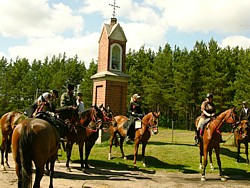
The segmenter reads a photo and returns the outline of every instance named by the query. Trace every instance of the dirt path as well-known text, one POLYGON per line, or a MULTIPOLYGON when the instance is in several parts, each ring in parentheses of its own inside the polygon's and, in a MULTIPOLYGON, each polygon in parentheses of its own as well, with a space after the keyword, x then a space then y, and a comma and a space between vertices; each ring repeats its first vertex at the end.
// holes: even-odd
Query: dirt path
MULTIPOLYGON (((243 188, 250 187, 250 177, 249 180, 242 179, 240 175, 231 177, 225 182, 220 181, 219 177, 213 174, 207 173, 207 182, 200 182, 200 174, 167 173, 151 171, 143 169, 141 170, 130 170, 132 171, 124 170, 120 170, 104 169, 96 167, 93 167, 86 172, 82 172, 79 167, 79 164, 71 164, 72 168, 72 172, 66 172, 65 163, 61 162, 62 163, 56 163, 55 171, 54 186, 56 188, 152 188, 186 188, 205 187, 209 186, 215 188, 243 188)), ((11 168, 0 172, 0 188, 17 188, 17 178, 15 174, 14 165, 12 160, 10 159, 11 168)), ((49 176, 44 176, 42 180, 41 187, 43 188, 47 188, 49 184, 49 176)), ((34 181, 34 175, 33 178, 34 181)))

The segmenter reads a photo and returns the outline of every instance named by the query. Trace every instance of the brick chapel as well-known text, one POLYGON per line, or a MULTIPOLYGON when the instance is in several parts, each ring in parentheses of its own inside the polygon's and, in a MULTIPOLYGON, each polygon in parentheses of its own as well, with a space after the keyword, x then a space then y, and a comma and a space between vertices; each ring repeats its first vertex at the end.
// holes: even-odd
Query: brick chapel
POLYGON ((99 40, 98 59, 98 69, 96 74, 91 77, 93 81, 93 104, 99 105, 103 104, 105 107, 109 106, 114 116, 119 115, 126 115, 127 109, 127 89, 130 76, 125 73, 126 46, 127 40, 125 34, 117 19, 113 17, 110 22, 110 24, 104 24, 101 33, 99 40))

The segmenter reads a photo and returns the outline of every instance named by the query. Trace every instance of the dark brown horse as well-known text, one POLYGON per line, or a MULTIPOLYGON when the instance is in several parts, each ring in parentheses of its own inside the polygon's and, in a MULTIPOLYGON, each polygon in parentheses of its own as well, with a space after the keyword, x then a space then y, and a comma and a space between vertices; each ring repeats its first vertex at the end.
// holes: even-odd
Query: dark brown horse
MULTIPOLYGON (((79 119, 79 122, 69 122, 70 129, 68 134, 66 136, 66 147, 67 157, 66 166, 68 171, 71 171, 69 165, 73 144, 77 142, 80 156, 80 160, 81 168, 88 168, 88 159, 90 152, 98 137, 98 133, 100 128, 102 128, 103 122, 107 119, 105 115, 101 109, 103 106, 101 105, 100 107, 94 106, 93 107, 86 110, 82 113, 79 119), (85 159, 83 164, 83 147, 85 143, 85 159)), ((76 118, 70 117, 64 117, 60 116, 60 112, 59 111, 59 116, 63 119, 78 119, 75 117, 76 118)), ((75 113, 70 113, 73 114, 75 113)))
POLYGON ((221 113, 217 116, 211 121, 209 123, 204 130, 204 135, 203 133, 200 145, 200 150, 202 150, 203 151, 199 153, 203 153, 204 157, 204 165, 202 174, 201 181, 206 181, 205 174, 205 172, 207 164, 207 156, 209 151, 213 148, 214 148, 216 154, 217 162, 219 169, 219 174, 221 178, 222 182, 226 180, 226 178, 222 176, 222 172, 220 156, 220 143, 221 137, 219 129, 220 129, 223 124, 223 123, 234 124, 235 124, 236 120, 236 113, 234 112, 235 108, 231 109, 229 109, 221 113))
POLYGON ((13 130, 17 124, 21 122, 22 120, 26 118, 26 117, 22 112, 16 111, 12 111, 7 113, 6 113, 2 116, 0 121, 2 137, 1 148, 1 170, 6 170, 4 163, 4 156, 5 158, 5 163, 7 167, 9 167, 8 160, 8 153, 11 152, 11 139, 13 131, 13 130))
MULTIPOLYGON (((150 137, 151 137, 151 131, 154 135, 158 133, 158 120, 160 113, 161 112, 155 113, 157 112, 150 112, 142 118, 141 123, 141 127, 139 127, 135 129, 134 145, 134 166, 136 169, 136 163, 138 151, 139 144, 141 141, 142 145, 142 158, 143 166, 146 167, 145 158, 145 152, 146 146, 150 137)), ((111 157, 111 152, 114 139, 117 143, 117 135, 115 134, 119 134, 120 139, 120 143, 119 143, 123 158, 126 159, 126 157, 123 150, 123 143, 125 138, 127 134, 127 130, 124 129, 124 124, 126 124, 127 123, 129 119, 127 117, 119 115, 114 117, 115 121, 114 125, 116 126, 110 126, 110 131, 111 135, 110 140, 110 149, 108 158, 110 161, 111 157)))
POLYGON ((236 143, 237 151, 237 162, 239 162, 240 150, 241 143, 243 143, 245 146, 246 162, 247 163, 249 163, 248 152, 248 143, 250 139, 249 138, 249 130, 250 132, 248 125, 248 120, 242 120, 237 126, 234 131, 235 145, 236 143))
POLYGON ((32 161, 34 162, 36 171, 35 180, 33 187, 36 188, 40 188, 40 182, 43 176, 45 164, 49 161, 50 163, 50 183, 49 187, 53 188, 54 165, 57 157, 57 152, 59 147, 60 137, 55 127, 46 121, 42 119, 34 118, 27 118, 29 119, 24 119, 21 123, 17 125, 13 132, 12 139, 12 146, 13 158, 15 162, 16 172, 18 179, 18 187, 23 187, 28 188, 32 187, 32 161))
MULTIPOLYGON (((199 141, 198 145, 200 148, 200 159, 199 168, 201 171, 203 167, 202 164, 203 149, 203 145, 201 141, 201 137, 199 135, 199 130, 197 130, 198 124, 201 116, 198 116, 195 120, 195 126, 196 136, 199 138, 197 138, 199 141)), ((210 167, 211 170, 215 170, 214 169, 212 158, 212 152, 213 148, 210 148, 209 152, 207 153, 209 153, 210 167)))

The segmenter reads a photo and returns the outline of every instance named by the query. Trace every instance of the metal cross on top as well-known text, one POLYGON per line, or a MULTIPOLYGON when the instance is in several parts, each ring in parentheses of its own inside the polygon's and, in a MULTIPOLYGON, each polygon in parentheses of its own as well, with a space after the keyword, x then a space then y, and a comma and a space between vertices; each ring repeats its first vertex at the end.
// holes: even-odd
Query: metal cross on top
POLYGON ((115 16, 115 12, 116 8, 121 8, 118 6, 116 6, 116 0, 114 0, 114 4, 108 4, 113 7, 113 19, 115 16))

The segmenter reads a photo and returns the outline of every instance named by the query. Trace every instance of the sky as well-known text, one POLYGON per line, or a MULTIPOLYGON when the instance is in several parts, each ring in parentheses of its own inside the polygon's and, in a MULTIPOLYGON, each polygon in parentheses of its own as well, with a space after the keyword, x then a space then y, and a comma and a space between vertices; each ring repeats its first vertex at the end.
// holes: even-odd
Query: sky
MULTIPOLYGON (((68 58, 78 56, 79 60, 84 61, 87 68, 92 60, 98 61, 98 42, 104 22, 108 24, 113 16, 113 7, 109 4, 114 4, 114 0, 0 0, 0 57, 4 56, 6 59, 26 58, 32 62, 34 59, 39 60, 65 53, 68 58)), ((192 50, 196 42, 204 42, 207 44, 212 38, 223 48, 230 46, 232 48, 238 46, 244 49, 249 48, 250 44, 250 23, 249 18, 250 0, 116 0, 115 4, 120 7, 115 9, 115 16, 125 33, 127 40, 127 52, 129 49, 137 51, 143 46, 157 52, 160 46, 163 47, 168 43, 174 50, 174 46, 184 49, 192 50)))

